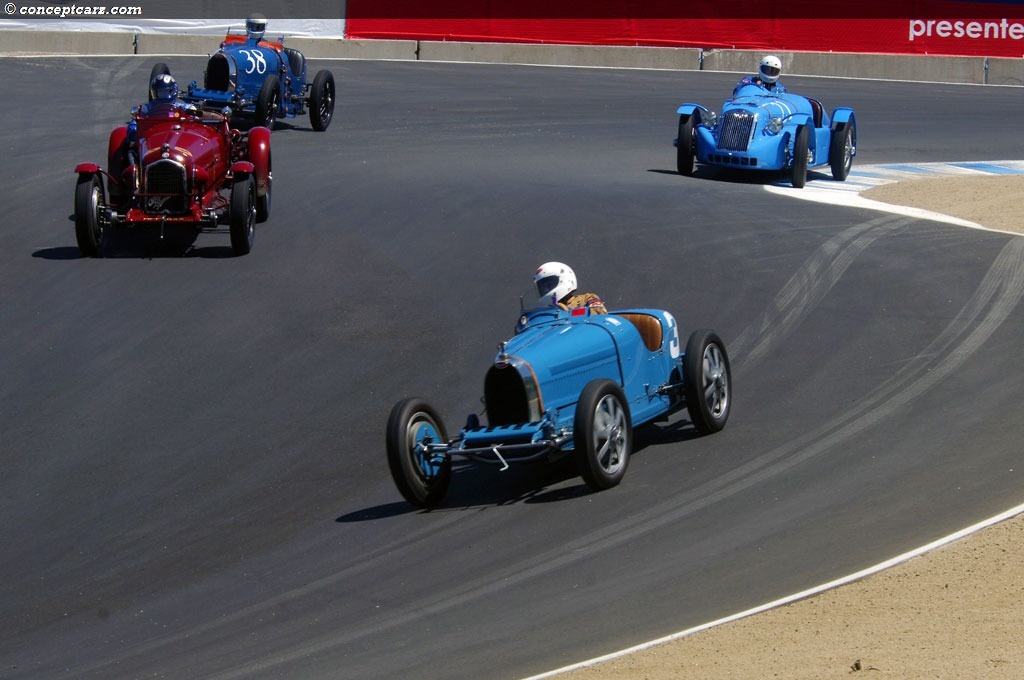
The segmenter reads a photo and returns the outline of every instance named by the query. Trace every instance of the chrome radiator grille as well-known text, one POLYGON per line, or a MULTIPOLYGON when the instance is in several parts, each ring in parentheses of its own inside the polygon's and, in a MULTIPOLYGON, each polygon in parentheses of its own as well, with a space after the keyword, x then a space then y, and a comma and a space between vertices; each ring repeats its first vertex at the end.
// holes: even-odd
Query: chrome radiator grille
POLYGON ((743 111, 729 111, 725 115, 721 125, 721 131, 718 142, 718 149, 737 151, 746 151, 749 143, 756 118, 754 114, 743 111))
POLYGON ((165 212, 172 214, 186 212, 188 207, 188 199, 186 171, 183 165, 172 160, 164 159, 150 164, 146 170, 146 177, 144 209, 148 212, 165 212))

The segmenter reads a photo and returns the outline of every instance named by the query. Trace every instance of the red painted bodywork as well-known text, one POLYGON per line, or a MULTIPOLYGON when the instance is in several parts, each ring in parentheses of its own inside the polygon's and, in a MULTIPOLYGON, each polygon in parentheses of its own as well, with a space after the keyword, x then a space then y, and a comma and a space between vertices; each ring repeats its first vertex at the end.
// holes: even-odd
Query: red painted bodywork
POLYGON ((255 127, 244 133, 229 126, 229 118, 219 113, 173 104, 151 104, 135 112, 131 124, 113 129, 108 144, 108 165, 106 170, 90 162, 76 166, 76 173, 102 174, 106 177, 109 221, 121 225, 191 223, 198 227, 215 222, 220 214, 227 210, 231 186, 241 173, 251 173, 256 181, 257 196, 265 196, 270 184, 270 131, 263 127, 255 127), (160 161, 171 161, 184 169, 186 194, 168 193, 167 189, 147 186, 147 170, 160 161))

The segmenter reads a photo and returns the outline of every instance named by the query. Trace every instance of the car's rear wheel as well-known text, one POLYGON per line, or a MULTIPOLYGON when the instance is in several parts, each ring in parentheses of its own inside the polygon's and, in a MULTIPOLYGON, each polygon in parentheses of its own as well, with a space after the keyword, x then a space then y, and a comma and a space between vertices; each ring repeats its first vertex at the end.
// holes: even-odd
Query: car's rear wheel
POLYGON ((720 431, 726 424, 731 408, 731 376, 729 360, 724 344, 715 332, 701 329, 693 332, 688 340, 684 360, 684 391, 688 413, 695 428, 702 434, 710 434, 720 431))
POLYGON ((696 141, 696 133, 695 133, 697 113, 687 115, 680 115, 677 143, 677 169, 680 174, 686 176, 692 175, 694 168, 696 141))
POLYGON ((105 205, 104 191, 101 179, 98 175, 90 173, 82 173, 78 178, 76 185, 74 207, 75 234, 79 249, 82 255, 89 257, 100 255, 104 232, 100 218, 100 212, 105 205))
POLYGON ((801 125, 798 129, 795 138, 794 145, 791 182, 794 188, 802 188, 806 185, 809 151, 809 139, 810 131, 808 125, 801 125))
POLYGON ((256 124, 272 130, 279 113, 280 105, 280 81, 276 75, 268 75, 264 80, 257 98, 255 113, 255 120, 256 124))
POLYGON ((386 448, 389 468, 395 484, 402 495, 409 503, 422 508, 431 508, 437 505, 447 492, 451 475, 451 460, 449 456, 436 457, 427 450, 428 444, 443 444, 447 442, 447 435, 442 421, 436 410, 420 398, 409 398, 398 402, 393 408, 389 416, 386 433, 386 448))
POLYGON ((327 70, 322 70, 317 73, 311 88, 309 108, 309 114, 312 127, 316 131, 325 131, 332 120, 335 104, 335 81, 332 73, 327 70))
POLYGON ((632 446, 632 426, 627 404, 623 391, 616 382, 606 379, 598 379, 588 383, 581 393, 574 417, 574 442, 577 465, 583 479, 593 490, 604 490, 619 484, 626 473, 632 446))
POLYGON ((232 186, 229 209, 229 226, 232 249, 236 255, 244 255, 250 253, 254 242, 256 216, 255 193, 255 182, 250 174, 236 180, 232 186))
POLYGON ((852 167, 853 157, 855 151, 854 124, 850 122, 833 130, 831 135, 829 161, 833 178, 838 181, 846 181, 852 167))

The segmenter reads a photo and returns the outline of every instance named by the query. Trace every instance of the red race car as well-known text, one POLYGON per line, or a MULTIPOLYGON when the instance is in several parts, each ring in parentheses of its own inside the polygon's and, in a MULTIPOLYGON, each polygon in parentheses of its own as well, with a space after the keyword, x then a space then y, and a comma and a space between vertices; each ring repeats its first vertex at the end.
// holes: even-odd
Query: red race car
POLYGON ((163 99, 152 95, 149 104, 134 108, 129 124, 115 128, 109 138, 107 169, 93 163, 81 163, 74 169, 78 176, 74 202, 75 232, 79 248, 84 257, 101 255, 113 228, 158 227, 162 239, 166 228, 183 226, 197 230, 214 227, 226 217, 229 227, 232 249, 236 255, 248 254, 253 246, 255 223, 265 221, 270 214, 272 181, 270 129, 256 126, 245 132, 229 127, 230 112, 205 110, 173 98, 163 99))

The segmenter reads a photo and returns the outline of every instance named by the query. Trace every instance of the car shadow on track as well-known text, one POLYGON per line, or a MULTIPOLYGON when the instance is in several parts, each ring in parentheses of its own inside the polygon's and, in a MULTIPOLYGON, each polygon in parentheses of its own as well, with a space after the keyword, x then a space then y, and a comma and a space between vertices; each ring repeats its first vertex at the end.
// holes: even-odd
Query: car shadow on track
MULTIPOLYGON (((210 259, 221 259, 235 257, 230 241, 229 229, 219 226, 217 228, 198 231, 191 229, 170 229, 162 236, 154 229, 112 229, 104 236, 99 257, 108 259, 123 258, 148 259, 196 257, 210 259), (215 245, 196 245, 201 235, 210 235, 217 239, 224 239, 224 243, 215 245)), ((83 255, 77 247, 64 246, 33 251, 32 257, 57 261, 89 258, 83 255)), ((75 216, 71 215, 68 219, 73 222, 75 216)))
MULTIPOLYGON (((496 464, 486 464, 457 459, 453 463, 451 484, 444 498, 438 506, 430 510, 421 509, 403 501, 357 510, 338 517, 335 521, 341 523, 371 521, 405 514, 433 512, 449 512, 511 505, 562 502, 584 497, 597 493, 582 481, 572 454, 554 461, 519 464, 502 469, 496 464)), ((648 447, 684 442, 697 439, 701 436, 687 419, 683 418, 666 424, 648 424, 634 430, 632 456, 637 455, 648 447)), ((623 483, 628 484, 628 474, 623 483)))
MULTIPOLYGON (((690 178, 727 183, 754 185, 782 185, 789 186, 791 182, 791 174, 787 171, 768 171, 736 168, 736 169, 713 166, 697 166, 690 178)), ((807 181, 818 180, 833 180, 831 173, 808 169, 807 174, 807 181)), ((685 179, 678 171, 669 169, 648 169, 649 173, 672 175, 685 179)))

